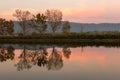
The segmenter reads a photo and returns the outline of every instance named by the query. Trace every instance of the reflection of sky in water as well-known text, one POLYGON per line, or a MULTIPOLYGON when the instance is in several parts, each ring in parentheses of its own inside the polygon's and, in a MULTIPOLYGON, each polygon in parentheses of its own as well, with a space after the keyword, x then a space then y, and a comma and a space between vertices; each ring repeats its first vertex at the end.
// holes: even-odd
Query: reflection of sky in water
MULTIPOLYGON (((71 80, 119 80, 120 78, 119 74, 120 72, 120 52, 119 48, 112 48, 98 47, 100 48, 92 47, 87 47, 83 48, 79 47, 77 48, 70 48, 72 53, 71 54, 69 59, 67 59, 63 57, 63 66, 61 70, 54 70, 56 71, 50 70, 50 71, 45 68, 47 67, 38 67, 37 65, 33 66, 32 67, 32 68, 28 70, 18 71, 16 70, 15 63, 17 63, 19 59, 17 59, 18 55, 20 55, 21 50, 15 50, 15 57, 13 61, 9 60, 5 61, 7 62, 0 63, 0 74, 1 80, 36 80, 71 80)), ((53 50, 50 48, 49 47, 48 52, 50 52, 53 50)), ((58 51, 62 51, 62 49, 57 47, 58 51)))

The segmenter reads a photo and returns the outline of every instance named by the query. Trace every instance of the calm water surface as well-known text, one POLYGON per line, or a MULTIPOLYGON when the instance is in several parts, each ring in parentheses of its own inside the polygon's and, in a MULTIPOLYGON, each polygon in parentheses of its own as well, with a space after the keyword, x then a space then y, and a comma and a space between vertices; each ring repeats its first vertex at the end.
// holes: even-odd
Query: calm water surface
POLYGON ((17 45, 1 45, 0 48, 0 80, 120 80, 120 48, 114 47, 74 47, 69 47, 49 46, 35 46, 17 45))

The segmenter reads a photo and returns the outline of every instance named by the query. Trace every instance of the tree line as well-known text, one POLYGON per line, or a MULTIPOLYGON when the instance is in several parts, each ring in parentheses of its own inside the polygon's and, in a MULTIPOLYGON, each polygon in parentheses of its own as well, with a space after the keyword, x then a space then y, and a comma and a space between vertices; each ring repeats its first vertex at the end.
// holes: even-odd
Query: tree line
MULTIPOLYGON (((61 11, 57 9, 48 9, 43 13, 38 13, 35 15, 31 13, 32 12, 26 10, 26 11, 18 9, 17 9, 13 15, 18 21, 18 23, 20 26, 22 30, 22 32, 21 30, 22 35, 26 35, 28 31, 28 28, 33 28, 38 32, 41 34, 44 34, 46 31, 48 27, 48 25, 50 26, 51 30, 52 33, 55 34, 57 30, 61 28, 62 32, 64 33, 68 33, 70 30, 70 26, 71 28, 69 21, 64 21, 62 24, 62 19, 63 15, 61 11), (61 27, 62 25, 62 29, 61 27)), ((0 35, 13 35, 14 31, 14 22, 12 20, 8 21, 2 18, 0 18, 0 35)))

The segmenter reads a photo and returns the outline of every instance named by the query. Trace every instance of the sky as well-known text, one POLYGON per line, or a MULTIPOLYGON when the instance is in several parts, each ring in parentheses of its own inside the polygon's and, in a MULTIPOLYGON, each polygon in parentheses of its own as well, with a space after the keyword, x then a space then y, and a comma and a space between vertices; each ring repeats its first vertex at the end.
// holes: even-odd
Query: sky
POLYGON ((119 23, 120 21, 120 0, 1 0, 0 3, 0 16, 1 18, 5 18, 9 20, 11 19, 14 20, 16 19, 13 17, 13 13, 14 13, 16 9, 28 10, 29 11, 33 14, 35 14, 39 12, 43 12, 47 9, 60 9, 63 13, 63 20, 67 20, 71 22, 88 23, 119 23))

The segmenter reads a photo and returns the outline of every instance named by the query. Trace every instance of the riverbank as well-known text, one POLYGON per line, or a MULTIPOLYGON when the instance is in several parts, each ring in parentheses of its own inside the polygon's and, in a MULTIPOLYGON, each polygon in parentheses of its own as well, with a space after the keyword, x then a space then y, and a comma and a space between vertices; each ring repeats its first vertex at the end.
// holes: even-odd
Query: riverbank
POLYGON ((57 34, 38 34, 26 35, 22 36, 24 35, 14 36, 0 36, 0 43, 87 43, 85 42, 90 43, 120 43, 120 32, 83 32, 81 33, 68 33, 64 34, 64 33, 59 34, 61 33, 57 34))
POLYGON ((82 47, 91 46, 95 47, 93 46, 100 47, 98 46, 111 47, 120 47, 120 40, 115 39, 117 40, 114 40, 110 39, 112 40, 108 39, 109 40, 105 39, 99 40, 100 39, 96 40, 98 39, 92 40, 91 39, 89 40, 90 39, 84 40, 86 39, 76 40, 64 40, 66 39, 62 40, 64 39, 60 40, 49 40, 51 39, 43 40, 42 39, 40 40, 41 39, 37 40, 39 39, 34 40, 36 39, 32 40, 34 39, 28 40, 27 39, 25 40, 19 39, 21 40, 15 39, 17 40, 13 39, 7 39, 9 40, 5 39, 1 39, 3 40, 0 40, 0 45, 5 44, 12 44, 10 45, 14 44, 17 45, 15 44, 26 45, 33 45, 34 47, 34 45, 49 46, 50 45, 51 46, 55 46, 70 47, 82 47))
POLYGON ((76 43, 89 42, 97 42, 95 43, 99 42, 110 43, 120 43, 120 39, 0 39, 0 42, 11 43, 44 43, 42 42, 51 43, 69 43, 73 42, 76 43))

